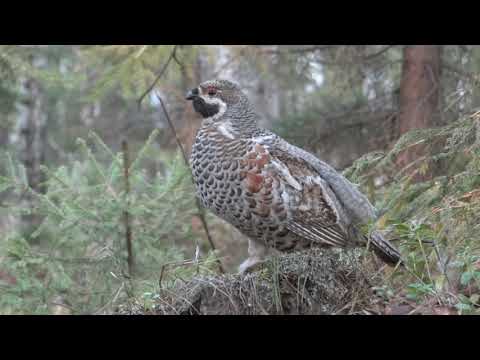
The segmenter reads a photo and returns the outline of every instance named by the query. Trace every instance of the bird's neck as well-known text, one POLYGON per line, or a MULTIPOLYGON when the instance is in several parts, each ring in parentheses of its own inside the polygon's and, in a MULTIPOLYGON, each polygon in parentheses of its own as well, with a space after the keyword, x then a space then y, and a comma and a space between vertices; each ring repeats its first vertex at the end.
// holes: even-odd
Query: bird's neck
POLYGON ((215 127, 221 134, 230 139, 247 138, 255 136, 262 131, 258 126, 257 121, 258 116, 255 112, 248 108, 237 108, 233 107, 226 110, 224 114, 216 119, 212 118, 203 119, 203 127, 215 127))

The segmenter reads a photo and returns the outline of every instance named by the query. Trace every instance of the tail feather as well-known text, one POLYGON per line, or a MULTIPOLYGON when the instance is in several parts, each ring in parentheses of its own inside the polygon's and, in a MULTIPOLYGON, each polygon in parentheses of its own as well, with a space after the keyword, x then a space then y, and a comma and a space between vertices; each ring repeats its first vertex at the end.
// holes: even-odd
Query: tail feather
POLYGON ((398 264, 403 265, 403 262, 401 258, 401 255, 398 250, 377 231, 373 231, 370 236, 370 247, 375 253, 379 258, 389 265, 394 266, 398 264))

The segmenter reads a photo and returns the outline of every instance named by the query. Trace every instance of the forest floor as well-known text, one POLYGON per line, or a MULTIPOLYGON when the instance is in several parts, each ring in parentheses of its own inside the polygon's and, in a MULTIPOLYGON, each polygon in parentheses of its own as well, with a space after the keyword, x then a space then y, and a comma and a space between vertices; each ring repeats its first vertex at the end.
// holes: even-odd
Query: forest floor
POLYGON ((326 315, 347 315, 378 315, 437 314, 444 315, 457 313, 456 308, 441 306, 435 302, 419 305, 400 294, 394 298, 386 299, 379 291, 386 274, 403 270, 390 268, 384 265, 374 268, 375 261, 368 260, 357 250, 328 250, 315 249, 292 254, 286 254, 268 260, 260 270, 246 274, 232 274, 194 277, 186 281, 178 279, 171 287, 162 287, 159 293, 151 294, 148 306, 144 300, 136 299, 118 307, 116 314, 145 315, 326 315))

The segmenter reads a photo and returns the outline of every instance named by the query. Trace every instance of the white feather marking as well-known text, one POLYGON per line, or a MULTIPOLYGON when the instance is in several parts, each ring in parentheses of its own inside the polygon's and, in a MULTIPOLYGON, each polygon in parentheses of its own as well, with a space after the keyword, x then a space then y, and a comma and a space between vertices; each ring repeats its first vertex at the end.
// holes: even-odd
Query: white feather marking
POLYGON ((282 195, 282 199, 284 203, 285 204, 290 204, 288 192, 287 191, 283 191, 281 197, 282 195))
POLYGON ((322 185, 321 178, 320 180, 319 176, 312 176, 310 175, 305 177, 305 181, 310 184, 313 184, 322 185))
POLYGON ((221 134, 230 139, 234 139, 234 136, 232 132, 231 131, 229 124, 225 122, 221 122, 217 127, 221 134))
POLYGON ((327 203, 331 208, 334 212, 337 218, 339 217, 338 211, 336 205, 332 199, 331 196, 331 192, 327 191, 328 184, 327 183, 322 177, 318 176, 306 176, 304 181, 308 184, 316 184, 320 186, 322 190, 323 195, 327 203))
POLYGON ((252 138, 252 140, 260 144, 263 144, 264 141, 267 140, 273 139, 275 137, 272 135, 263 135, 265 136, 260 136, 252 138))
POLYGON ((345 240, 337 235, 334 235, 329 232, 327 228, 319 227, 311 227, 311 232, 324 241, 328 239, 328 242, 337 246, 342 246, 345 240))
POLYGON ((299 191, 303 190, 301 185, 291 174, 288 168, 282 163, 275 160, 270 161, 280 172, 285 178, 285 179, 289 185, 290 185, 297 190, 299 191))
MULTIPOLYGON (((208 121, 208 122, 212 121, 214 122, 223 116, 227 109, 227 105, 223 101, 218 98, 210 99, 212 98, 202 96, 205 102, 209 104, 217 104, 219 107, 219 111, 214 115, 208 118, 206 118, 202 121, 208 121)), ((226 121, 222 121, 217 124, 217 128, 221 134, 230 139, 234 139, 235 137, 231 128, 231 125, 226 121)))
POLYGON ((302 203, 298 208, 298 210, 303 211, 307 211, 311 210, 311 207, 307 205, 302 203))
POLYGON ((343 241, 341 242, 322 231, 325 228, 312 228, 314 227, 307 228, 295 222, 294 224, 290 226, 293 231, 298 233, 298 234, 306 237, 313 241, 319 241, 323 242, 332 246, 343 246, 343 241))
POLYGON ((332 236, 326 232, 325 233, 325 228, 322 228, 319 232, 320 235, 321 233, 321 238, 325 240, 328 239, 330 243, 332 243, 336 246, 342 247, 344 244, 345 243, 343 238, 340 238, 332 236))
POLYGON ((321 228, 324 230, 334 237, 341 241, 345 240, 344 239, 344 236, 340 233, 330 228, 326 227, 325 228, 321 228))
POLYGON ((220 118, 226 111, 227 107, 226 103, 221 100, 218 98, 213 98, 213 99, 208 97, 202 96, 202 98, 206 103, 211 104, 217 104, 219 107, 219 111, 214 115, 208 118, 203 119, 205 120, 216 120, 220 118))

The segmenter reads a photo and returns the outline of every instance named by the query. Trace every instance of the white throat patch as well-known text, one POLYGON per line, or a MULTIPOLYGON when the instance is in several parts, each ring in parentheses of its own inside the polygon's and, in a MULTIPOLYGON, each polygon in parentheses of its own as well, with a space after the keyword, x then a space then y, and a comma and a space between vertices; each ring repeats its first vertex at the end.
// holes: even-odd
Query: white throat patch
POLYGON ((217 104, 219 107, 219 111, 214 115, 208 118, 205 118, 204 121, 213 122, 217 127, 217 128, 222 135, 230 139, 234 139, 234 135, 230 125, 228 121, 215 123, 215 121, 222 117, 226 111, 227 107, 226 103, 221 100, 217 98, 212 99, 203 97, 204 101, 209 104, 217 104))

